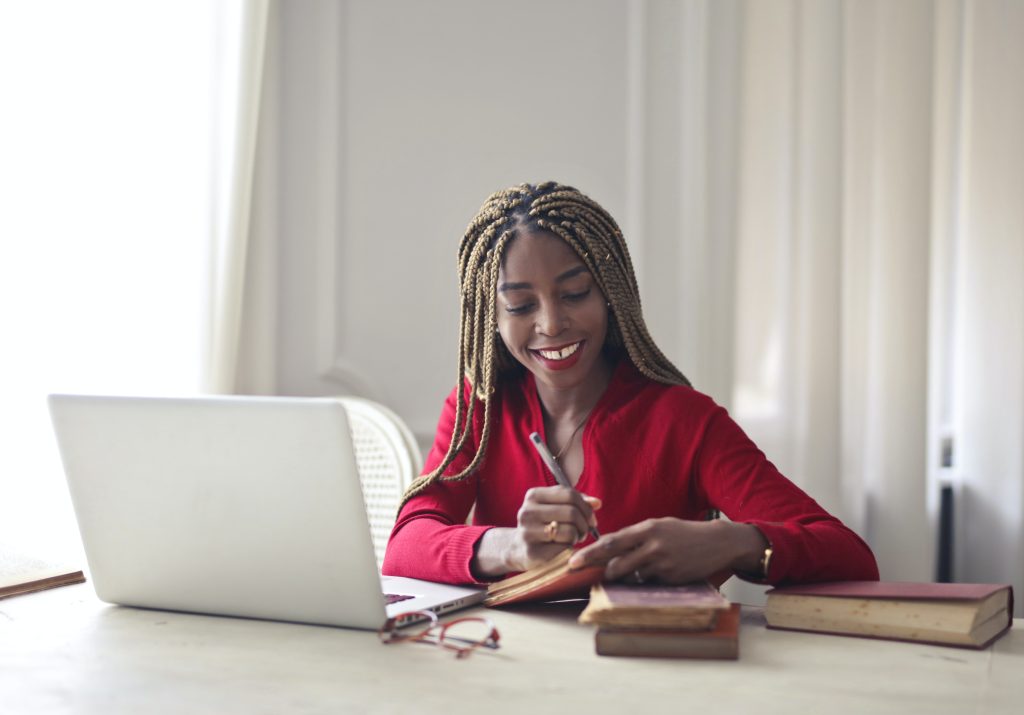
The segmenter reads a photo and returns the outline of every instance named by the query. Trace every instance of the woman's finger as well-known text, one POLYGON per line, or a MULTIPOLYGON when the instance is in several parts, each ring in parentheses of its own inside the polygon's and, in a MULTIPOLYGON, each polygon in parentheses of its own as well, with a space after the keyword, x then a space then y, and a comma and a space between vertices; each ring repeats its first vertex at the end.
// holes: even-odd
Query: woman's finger
POLYGON ((649 530, 648 522, 643 522, 623 529, 615 533, 603 536, 594 543, 587 546, 573 554, 569 562, 569 566, 574 569, 592 566, 604 566, 608 564, 614 559, 632 551, 642 544, 646 540, 649 530))
POLYGON ((630 579, 641 583, 655 575, 657 571, 654 563, 657 547, 648 542, 609 560, 605 568, 604 576, 607 580, 614 581, 622 579, 630 579))
POLYGON ((537 487, 532 487, 526 491, 524 501, 540 503, 571 503, 575 501, 582 501, 581 495, 574 490, 560 485, 555 486, 537 487))
POLYGON ((588 521, 575 505, 565 504, 560 505, 539 505, 523 511, 520 515, 520 525, 525 526, 540 524, 547 524, 553 521, 564 523, 575 530, 581 539, 588 533, 588 521))
POLYGON ((546 487, 534 487, 527 490, 524 499, 524 505, 528 503, 537 504, 571 504, 577 507, 589 518, 594 509, 601 508, 601 499, 583 494, 573 489, 558 485, 546 487))
POLYGON ((573 524, 552 520, 544 524, 533 524, 525 528, 528 540, 535 543, 548 544, 566 544, 571 545, 576 543, 580 535, 573 524))

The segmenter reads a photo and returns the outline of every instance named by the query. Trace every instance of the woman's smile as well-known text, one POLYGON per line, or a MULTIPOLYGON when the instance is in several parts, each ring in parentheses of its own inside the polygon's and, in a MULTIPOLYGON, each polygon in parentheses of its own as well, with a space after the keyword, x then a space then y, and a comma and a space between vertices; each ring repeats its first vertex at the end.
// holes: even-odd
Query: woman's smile
POLYGON ((583 353, 582 349, 587 341, 581 340, 561 347, 545 348, 533 348, 529 349, 534 358, 550 370, 564 370, 576 365, 583 353))

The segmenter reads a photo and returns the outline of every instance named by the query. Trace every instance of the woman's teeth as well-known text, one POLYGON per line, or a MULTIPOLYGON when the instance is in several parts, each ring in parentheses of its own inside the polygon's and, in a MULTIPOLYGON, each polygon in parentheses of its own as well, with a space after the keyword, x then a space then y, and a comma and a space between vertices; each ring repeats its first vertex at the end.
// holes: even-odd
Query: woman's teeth
POLYGON ((551 360, 563 360, 574 354, 579 348, 582 342, 579 342, 572 345, 567 346, 559 350, 549 351, 551 350, 538 350, 537 352, 546 359, 551 360))

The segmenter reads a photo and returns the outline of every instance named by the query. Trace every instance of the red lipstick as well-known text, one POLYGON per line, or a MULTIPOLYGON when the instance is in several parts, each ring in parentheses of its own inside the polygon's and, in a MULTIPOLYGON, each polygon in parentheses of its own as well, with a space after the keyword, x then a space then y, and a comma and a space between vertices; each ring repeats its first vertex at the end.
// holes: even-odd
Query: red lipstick
MULTIPOLYGON (((566 358, 558 360, 549 359, 540 354, 539 350, 531 349, 530 352, 534 359, 542 363, 548 369, 555 371, 559 371, 568 369, 574 366, 579 360, 585 347, 586 341, 580 341, 579 346, 573 354, 566 358)), ((549 352, 552 350, 545 350, 549 352)))

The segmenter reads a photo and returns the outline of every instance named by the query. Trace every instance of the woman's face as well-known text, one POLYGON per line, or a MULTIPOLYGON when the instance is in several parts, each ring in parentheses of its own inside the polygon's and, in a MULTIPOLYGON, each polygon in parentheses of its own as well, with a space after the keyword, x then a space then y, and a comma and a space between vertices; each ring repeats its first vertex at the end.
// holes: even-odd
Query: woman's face
POLYGON ((499 271, 496 308, 499 333, 510 353, 536 377, 537 381, 555 389, 564 389, 583 385, 598 375, 595 366, 603 366, 602 350, 608 328, 608 310, 605 297, 579 256, 562 240, 548 232, 522 234, 509 244, 499 271))

